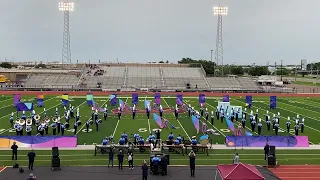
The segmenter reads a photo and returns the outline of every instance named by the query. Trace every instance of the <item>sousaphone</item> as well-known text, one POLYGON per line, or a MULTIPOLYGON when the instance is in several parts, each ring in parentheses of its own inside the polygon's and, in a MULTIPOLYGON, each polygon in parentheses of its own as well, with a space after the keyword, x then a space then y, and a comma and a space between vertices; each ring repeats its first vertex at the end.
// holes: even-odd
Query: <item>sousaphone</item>
POLYGON ((21 119, 19 121, 19 125, 24 126, 26 122, 25 120, 21 119))
POLYGON ((39 116, 38 114, 34 116, 34 119, 37 120, 35 121, 40 120, 41 116, 40 118, 40 114, 39 116))
POLYGON ((27 118, 26 121, 26 125, 28 126, 32 126, 32 119, 31 118, 27 118))

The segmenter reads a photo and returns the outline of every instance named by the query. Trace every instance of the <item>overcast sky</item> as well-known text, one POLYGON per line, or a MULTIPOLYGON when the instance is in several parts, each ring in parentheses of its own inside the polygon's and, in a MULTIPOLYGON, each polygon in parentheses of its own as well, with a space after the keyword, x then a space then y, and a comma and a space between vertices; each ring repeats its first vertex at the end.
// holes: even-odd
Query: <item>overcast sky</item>
MULTIPOLYGON (((183 57, 190 57, 196 59, 205 59, 210 60, 210 50, 215 48, 217 17, 212 16, 212 6, 220 4, 229 7, 228 15, 223 20, 224 64, 264 64, 282 60, 287 64, 299 63, 301 59, 306 59, 310 62, 319 60, 320 52, 320 0, 310 0, 306 1, 298 0, 158 0, 75 0, 75 10, 71 15, 71 42, 72 60, 98 62, 98 60, 115 62, 117 58, 122 62, 143 62, 165 60, 176 62, 183 57)), ((11 61, 61 61, 63 20, 63 12, 58 11, 58 0, 1 0, 0 5, 0 60, 7 59, 11 61)))

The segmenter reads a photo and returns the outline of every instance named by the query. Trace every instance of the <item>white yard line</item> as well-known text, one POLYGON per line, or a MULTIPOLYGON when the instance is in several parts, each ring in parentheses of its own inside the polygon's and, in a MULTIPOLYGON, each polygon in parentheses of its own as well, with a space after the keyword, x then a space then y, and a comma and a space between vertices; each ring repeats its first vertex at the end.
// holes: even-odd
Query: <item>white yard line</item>
MULTIPOLYGON (((190 140, 191 140, 190 136, 188 134, 178 119, 177 120, 177 121, 182 129, 183 129, 184 133, 186 134, 189 139, 190 140)), ((165 99, 166 98, 161 97, 167 105, 168 108, 171 109, 169 105, 165 99)), ((175 98, 176 98, 176 97, 175 96, 175 98)), ((173 112, 173 114, 174 114, 174 113, 173 112)))
MULTIPOLYGON (((114 137, 115 134, 120 121, 118 118, 116 126, 112 135, 114 137)), ((127 97, 125 102, 127 102, 127 101, 129 97, 127 97)))

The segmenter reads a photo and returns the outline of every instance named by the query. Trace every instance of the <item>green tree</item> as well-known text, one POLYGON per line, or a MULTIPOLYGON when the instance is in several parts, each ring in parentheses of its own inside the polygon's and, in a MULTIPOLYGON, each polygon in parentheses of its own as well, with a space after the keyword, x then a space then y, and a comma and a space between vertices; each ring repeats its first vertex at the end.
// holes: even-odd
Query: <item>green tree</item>
POLYGON ((248 74, 252 76, 258 76, 270 74, 267 66, 251 66, 249 69, 248 74))
POLYGON ((12 68, 12 64, 11 64, 8 62, 2 62, 0 65, 0 67, 4 68, 8 68, 8 69, 12 68))
POLYGON ((239 75, 240 76, 244 74, 244 70, 242 66, 231 66, 230 69, 231 74, 234 75, 239 75))
POLYGON ((41 63, 40 63, 34 67, 37 68, 41 68, 45 69, 46 67, 46 65, 41 63))
MULTIPOLYGON (((182 58, 180 62, 179 60, 178 63, 183 64, 201 64, 203 67, 207 75, 208 74, 214 74, 215 64, 215 63, 210 61, 204 60, 194 60, 190 58, 182 58)), ((190 65, 190 67, 196 67, 196 65, 190 65)))

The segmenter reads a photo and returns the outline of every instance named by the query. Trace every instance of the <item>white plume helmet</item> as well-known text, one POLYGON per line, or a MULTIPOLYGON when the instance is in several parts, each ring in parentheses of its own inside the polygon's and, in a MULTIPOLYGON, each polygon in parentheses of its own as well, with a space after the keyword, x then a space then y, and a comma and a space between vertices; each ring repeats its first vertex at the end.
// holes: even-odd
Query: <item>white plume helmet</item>
POLYGON ((203 105, 201 102, 200 106, 202 107, 203 105))
POLYGON ((290 117, 286 118, 289 120, 287 121, 290 121, 290 117))
POLYGON ((107 107, 107 104, 104 106, 107 107))
POLYGON ((256 112, 258 112, 258 109, 256 109, 256 112))
POLYGON ((273 117, 275 117, 275 114, 273 114, 273 117))
POLYGON ((208 111, 207 107, 206 110, 207 111, 208 111))
POLYGON ((243 109, 246 111, 247 109, 248 108, 243 109))
POLYGON ((12 112, 11 115, 12 117, 14 114, 14 112, 12 112))
MULTIPOLYGON (((162 105, 160 105, 160 109, 162 109, 162 105)), ((134 106, 135 106, 135 105, 134 104, 134 106)), ((177 108, 177 105, 176 106, 177 108)))
POLYGON ((255 120, 255 116, 253 116, 252 119, 255 120))
POLYGON ((270 116, 268 114, 268 119, 270 119, 270 116))
POLYGON ((95 113, 98 113, 98 110, 96 108, 95 113))
POLYGON ((251 114, 252 116, 253 112, 251 109, 251 114))
POLYGON ((261 118, 259 118, 259 123, 261 123, 261 118))
POLYGON ((72 107, 71 103, 70 105, 69 103, 69 107, 72 107))
POLYGON ((77 111, 77 116, 79 116, 79 111, 77 111))
POLYGON ((217 109, 219 109, 219 106, 217 106, 217 109))
POLYGON ((79 108, 77 108, 77 112, 79 112, 79 108))
POLYGON ((296 124, 298 124, 298 122, 300 121, 296 120, 296 124))
MULTIPOLYGON (((35 110, 32 110, 32 113, 35 114, 35 110)), ((45 107, 44 110, 45 112, 45 107)))
POLYGON ((304 118, 302 118, 302 122, 304 122, 304 118))
POLYGON ((74 109, 74 106, 72 106, 72 109, 74 109))
POLYGON ((56 111, 58 111, 58 108, 56 106, 56 111))
POLYGON ((94 111, 94 107, 90 108, 93 110, 91 111, 94 111))
POLYGON ((65 111, 66 110, 66 106, 64 106, 65 111))
POLYGON ((214 114, 214 111, 211 111, 211 114, 214 114))
POLYGON ((227 113, 227 116, 229 116, 229 113, 227 113))
POLYGON ((120 107, 118 107, 118 110, 120 110, 120 107))
POLYGON ((267 109, 266 113, 267 115, 269 111, 267 109))
POLYGON ((278 116, 280 116, 280 112, 278 112, 278 116))
POLYGON ((278 119, 276 119, 276 123, 278 123, 278 119))
POLYGON ((297 113, 297 118, 299 118, 299 115, 297 113))
POLYGON ((25 111, 21 112, 24 114, 25 114, 25 111))
MULTIPOLYGON (((175 106, 177 109, 178 105, 178 104, 176 104, 175 106)), ((161 105, 160 104, 160 106, 161 106, 161 105)))

